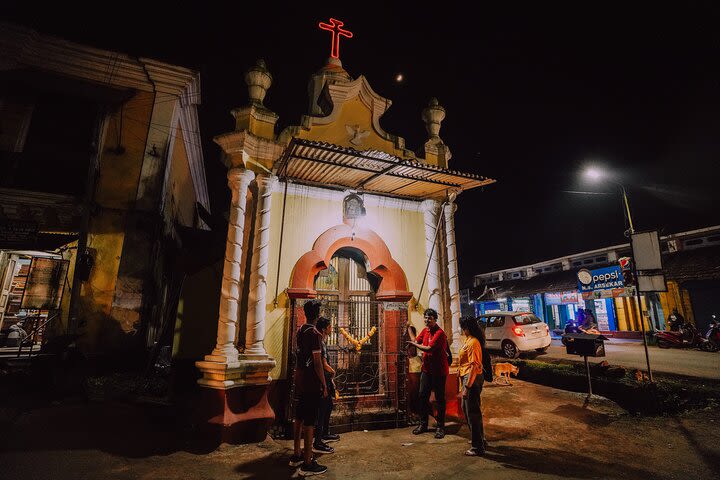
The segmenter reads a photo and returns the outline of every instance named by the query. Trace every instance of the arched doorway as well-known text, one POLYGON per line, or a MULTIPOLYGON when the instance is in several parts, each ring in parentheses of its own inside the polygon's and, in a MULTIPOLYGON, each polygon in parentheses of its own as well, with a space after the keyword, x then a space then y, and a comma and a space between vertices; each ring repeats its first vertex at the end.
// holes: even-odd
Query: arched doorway
POLYGON ((322 270, 315 276, 314 287, 323 306, 320 314, 330 319, 333 327, 327 342, 331 365, 337 372, 335 380, 341 396, 351 396, 375 394, 379 393, 384 369, 381 365, 382 350, 379 339, 383 334, 379 334, 382 312, 382 302, 377 302, 375 296, 381 279, 377 275, 368 272, 366 258, 360 250, 345 247, 338 250, 332 257, 328 268, 322 270), (366 337, 370 336, 358 349, 350 338, 360 341, 366 337))
POLYGON ((291 299, 314 298, 317 294, 314 288, 314 282, 318 272, 328 267, 335 252, 344 248, 349 248, 362 252, 366 260, 366 266, 369 273, 373 273, 380 282, 376 292, 376 300, 403 302, 410 300, 413 295, 408 289, 407 279, 403 270, 393 258, 386 244, 378 234, 371 230, 357 227, 353 228, 345 224, 332 227, 321 234, 315 241, 312 249, 301 256, 295 264, 287 294, 291 299))
MULTIPOLYGON (((333 423, 352 430, 376 426, 399 426, 407 422, 407 355, 405 330, 408 320, 408 301, 412 297, 404 271, 394 259, 382 238, 372 230, 343 224, 329 228, 316 239, 312 248, 298 259, 293 269, 287 294, 290 300, 290 316, 289 345, 295 345, 295 335, 304 321, 303 305, 306 299, 317 298, 324 303, 320 314, 331 319, 334 332, 328 340, 331 365, 337 370, 336 381, 340 395, 333 414, 333 423), (374 333, 359 349, 339 331, 341 327, 356 340, 361 340, 376 326, 374 333)), ((294 355, 289 355, 289 379, 294 379, 294 355)), ((292 403, 286 418, 293 418, 292 403)), ((291 395, 295 386, 290 384, 291 395)))

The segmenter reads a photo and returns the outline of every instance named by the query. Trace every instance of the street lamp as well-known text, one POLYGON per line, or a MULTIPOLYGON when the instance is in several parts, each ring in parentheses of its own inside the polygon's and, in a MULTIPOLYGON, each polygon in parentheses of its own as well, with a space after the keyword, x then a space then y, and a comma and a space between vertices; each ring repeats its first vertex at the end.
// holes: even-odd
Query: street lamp
MULTIPOLYGON (((603 170, 595 167, 589 167, 584 171, 584 176, 589 179, 596 182, 601 181, 606 181, 614 184, 620 187, 623 200, 624 210, 629 226, 628 234, 632 235, 635 233, 630 209, 626 190, 624 185, 614 180, 603 170)), ((643 341, 648 371, 649 382, 653 383, 653 377, 648 353, 646 332, 643 319, 640 293, 637 284, 635 290, 637 302, 637 308, 643 337, 643 341)), ((632 264, 635 278, 638 279, 634 258, 632 264)))
POLYGON ((587 178, 595 182, 606 181, 614 184, 620 187, 622 195, 625 212, 629 225, 629 233, 634 234, 634 228, 630 209, 626 189, 622 184, 609 177, 607 173, 600 169, 595 167, 590 167, 585 170, 584 175, 587 178))
POLYGON ((603 172, 597 168, 591 167, 585 171, 585 176, 592 180, 598 180, 602 178, 603 176, 603 172))

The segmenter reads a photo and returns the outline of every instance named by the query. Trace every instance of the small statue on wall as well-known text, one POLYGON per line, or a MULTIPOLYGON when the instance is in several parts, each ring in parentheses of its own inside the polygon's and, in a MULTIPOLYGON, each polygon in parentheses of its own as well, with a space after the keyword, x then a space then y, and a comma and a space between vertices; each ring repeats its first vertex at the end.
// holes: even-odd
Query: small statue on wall
POLYGON ((357 194, 353 193, 344 198, 343 204, 343 215, 345 219, 350 219, 354 220, 358 218, 366 216, 366 210, 364 206, 362 197, 357 194))

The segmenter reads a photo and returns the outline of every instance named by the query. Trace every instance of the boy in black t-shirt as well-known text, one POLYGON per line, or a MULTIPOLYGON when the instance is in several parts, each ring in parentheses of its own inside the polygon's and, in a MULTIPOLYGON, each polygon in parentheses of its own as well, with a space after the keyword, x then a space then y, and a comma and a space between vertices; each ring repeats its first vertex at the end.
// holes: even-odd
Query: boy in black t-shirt
POLYGON ((316 300, 310 300, 303 305, 307 323, 301 326, 297 336, 297 360, 295 374, 295 385, 296 397, 294 429, 294 453, 289 462, 291 466, 300 466, 300 476, 309 476, 324 473, 328 468, 318 464, 312 454, 312 448, 314 433, 314 427, 317 419, 320 401, 328 396, 328 390, 325 380, 321 355, 322 336, 315 327, 320 311, 320 302, 316 300), (300 447, 301 437, 304 441, 304 452, 300 447))
POLYGON ((320 404, 319 413, 315 429, 315 439, 313 447, 314 450, 325 453, 333 453, 335 450, 326 443, 340 440, 340 435, 329 433, 329 425, 330 417, 333 407, 333 400, 335 396, 335 387, 333 378, 335 374, 335 370, 329 365, 329 355, 327 349, 326 341, 331 332, 332 328, 331 321, 324 317, 320 317, 316 324, 316 329, 323 335, 322 350, 322 357, 326 384, 328 387, 328 397, 320 399, 320 404))

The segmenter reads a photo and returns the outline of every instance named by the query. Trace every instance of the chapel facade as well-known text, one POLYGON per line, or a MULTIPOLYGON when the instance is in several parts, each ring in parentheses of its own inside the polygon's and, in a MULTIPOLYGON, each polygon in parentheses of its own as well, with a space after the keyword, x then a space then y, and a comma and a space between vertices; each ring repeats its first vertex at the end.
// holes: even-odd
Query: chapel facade
POLYGON ((407 324, 423 329, 422 310, 435 308, 456 354, 460 344, 460 304, 454 225, 455 199, 462 191, 494 182, 489 178, 448 170, 451 153, 439 135, 445 111, 434 98, 421 114, 428 136, 420 155, 408 149, 403 138, 384 131, 379 122, 392 103, 375 92, 365 77, 352 78, 337 57, 332 57, 309 81, 309 107, 299 124, 275 133, 278 116, 263 105, 273 77, 261 60, 245 73, 250 103, 233 111, 235 130, 215 137, 228 169, 228 184, 232 194, 218 319, 216 345, 196 366, 200 371, 206 422, 228 441, 261 441, 271 424, 290 420, 295 334, 304 321, 302 304, 313 297, 323 301, 323 314, 331 319, 334 331, 327 343, 337 372, 339 414, 351 416, 350 423, 385 422, 391 426, 410 410, 409 375, 416 367, 405 346, 407 324))

